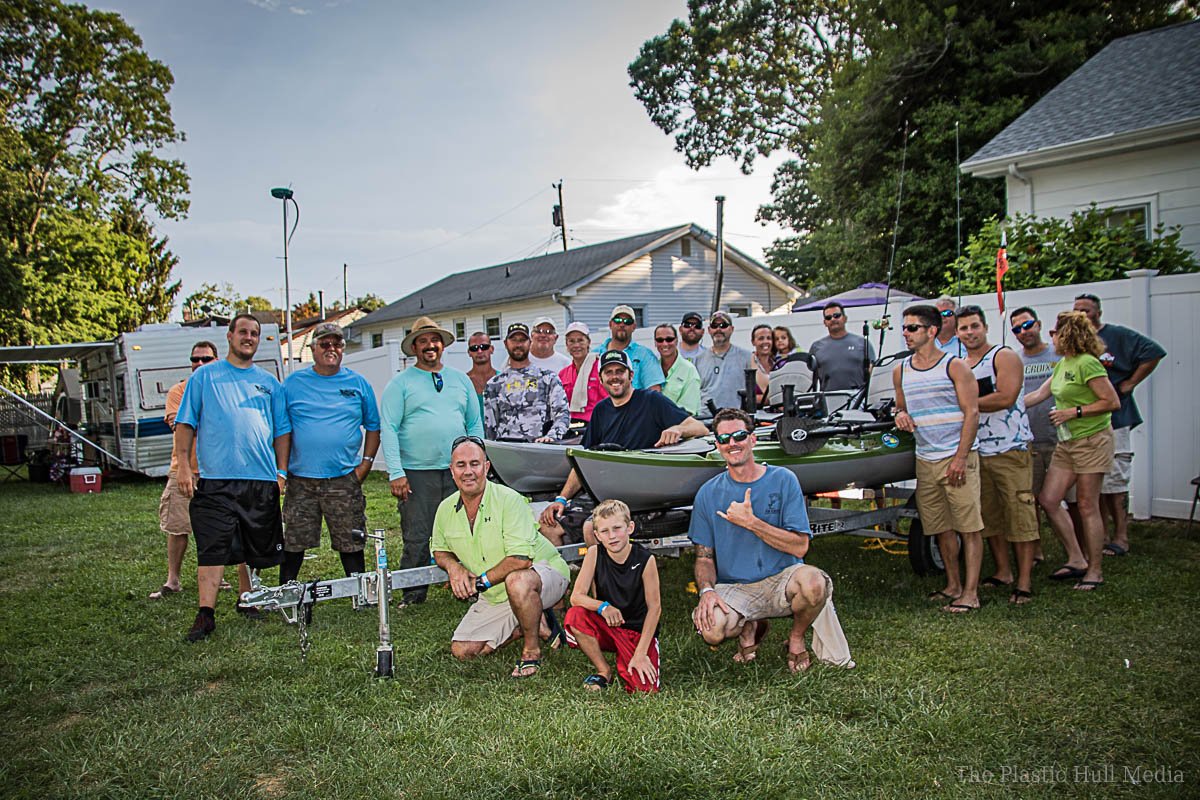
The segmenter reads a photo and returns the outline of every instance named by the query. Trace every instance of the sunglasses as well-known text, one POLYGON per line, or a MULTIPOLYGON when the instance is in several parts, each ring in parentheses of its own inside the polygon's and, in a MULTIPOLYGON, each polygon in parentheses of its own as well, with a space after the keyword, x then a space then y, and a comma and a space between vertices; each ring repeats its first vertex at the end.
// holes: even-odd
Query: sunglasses
POLYGON ((672 343, 676 341, 676 337, 672 336, 670 337, 655 337, 655 343, 672 343))
POLYGON ((947 318, 955 316, 955 311, 956 310, 952 309, 941 310, 940 314, 943 318, 947 318))
POLYGON ((629 317, 621 316, 611 318, 611 322, 620 325, 626 325, 626 326, 635 324, 635 320, 629 317))
POLYGON ((927 327, 927 326, 919 324, 905 324, 901 326, 903 330, 910 333, 914 333, 927 327))
POLYGON ((1014 335, 1019 334, 1022 332, 1030 330, 1033 326, 1037 324, 1037 320, 1031 319, 1017 325, 1014 325, 1011 329, 1014 335))
POLYGON ((688 328, 699 329, 703 327, 703 323, 699 321, 689 321, 680 323, 680 328, 688 328))
POLYGON ((316 344, 322 349, 328 350, 329 349, 343 349, 345 345, 344 341, 338 340, 331 341, 329 340, 321 340, 316 344))
POLYGON ((744 429, 729 433, 719 433, 715 435, 715 439, 718 444, 727 444, 731 441, 738 442, 742 442, 746 440, 752 435, 750 431, 744 429))
POLYGON ((535 328, 532 332, 538 335, 555 335, 556 331, 553 329, 535 328))
POLYGON ((486 452, 485 444, 481 438, 473 435, 462 435, 453 440, 451 447, 451 453, 461 444, 469 442, 477 445, 486 452))
POLYGON ((215 360, 215 356, 192 356, 189 361, 194 364, 198 363, 202 363, 206 364, 211 362, 215 360))
POLYGON ((474 345, 469 345, 468 350, 470 352, 480 352, 492 349, 492 344, 476 344, 474 345))
POLYGON ((832 313, 825 315, 824 318, 827 321, 833 320, 840 319, 845 315, 839 312, 832 312, 832 313))
POLYGON ((715 323, 710 323, 709 327, 713 329, 726 329, 731 327, 730 323, 724 322, 713 322, 715 323))
POLYGON ((436 392, 440 393, 444 387, 444 381, 439 372, 431 372, 433 384, 436 392))

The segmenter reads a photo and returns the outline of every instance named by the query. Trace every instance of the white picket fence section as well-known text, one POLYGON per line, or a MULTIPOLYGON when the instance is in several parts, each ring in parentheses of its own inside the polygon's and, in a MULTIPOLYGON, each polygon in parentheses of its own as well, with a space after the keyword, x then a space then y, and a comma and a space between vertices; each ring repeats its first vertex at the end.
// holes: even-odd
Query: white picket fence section
MULTIPOLYGON (((1006 292, 1006 309, 1011 310, 1025 305, 1035 309, 1040 318, 1052 320, 1058 311, 1071 308, 1077 294, 1088 293, 1101 297, 1103 320, 1137 329, 1159 342, 1168 353, 1152 376, 1137 388, 1135 395, 1146 422, 1133 431, 1134 457, 1130 507, 1135 518, 1161 517, 1187 519, 1195 489, 1189 481, 1200 473, 1200 417, 1197 413, 1200 379, 1196 348, 1200 335, 1200 273, 1160 277, 1152 270, 1135 270, 1122 280, 1006 292)), ((802 349, 826 334, 820 311, 749 317, 735 320, 734 343, 749 350, 750 331, 756 324, 786 325, 802 349)), ((402 356, 398 342, 388 341, 384 347, 346 355, 344 363, 367 377, 379 397, 391 376, 412 361, 402 356)), ((1015 345, 1007 320, 999 320, 996 293, 962 296, 962 304, 978 304, 986 311, 993 340, 1015 345)), ((905 350, 899 331, 904 303, 893 300, 887 307, 893 329, 886 333, 882 353, 893 353, 905 350)), ((862 334, 862 322, 882 318, 883 305, 847 309, 849 331, 862 334)), ((892 395, 891 370, 883 370, 871 380, 871 397, 878 398, 892 395)), ((445 363, 465 371, 470 365, 464 343, 456 343, 447 350, 445 363)), ((649 324, 635 333, 636 340, 653 348, 653 327, 649 324)), ((503 361, 503 343, 497 340, 494 362, 498 367, 503 361)), ((872 344, 879 350, 879 332, 871 329, 872 344)))

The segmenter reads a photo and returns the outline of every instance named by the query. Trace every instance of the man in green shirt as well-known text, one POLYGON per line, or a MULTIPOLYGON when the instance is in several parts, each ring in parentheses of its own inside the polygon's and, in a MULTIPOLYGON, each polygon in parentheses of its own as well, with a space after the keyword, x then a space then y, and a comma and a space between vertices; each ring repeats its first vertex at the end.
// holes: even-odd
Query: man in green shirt
POLYGON ((539 534, 527 500, 514 491, 485 479, 490 465, 481 439, 464 435, 451 445, 450 470, 458 490, 440 503, 435 516, 430 547, 437 565, 447 572, 452 592, 460 600, 475 599, 452 636, 451 653, 462 661, 491 653, 519 635, 524 648, 511 677, 526 678, 537 674, 540 667, 543 619, 547 636, 557 636, 561 631, 551 609, 564 595, 569 583, 569 567, 551 543, 539 534))
POLYGON ((700 377, 698 371, 689 359, 682 357, 678 349, 678 333, 673 325, 664 322, 655 329, 655 345, 660 357, 663 372, 666 378, 661 390, 665 396, 693 416, 698 413, 700 405, 700 377))

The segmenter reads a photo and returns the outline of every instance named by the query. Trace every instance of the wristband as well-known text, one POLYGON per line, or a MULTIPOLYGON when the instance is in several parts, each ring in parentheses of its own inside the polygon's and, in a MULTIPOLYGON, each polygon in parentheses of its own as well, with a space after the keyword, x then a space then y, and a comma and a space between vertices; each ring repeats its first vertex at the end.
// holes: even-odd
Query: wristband
POLYGON ((713 592, 716 590, 712 587, 705 587, 700 590, 699 593, 700 596, 708 592, 713 592))
POLYGON ((1083 414, 1083 407, 1081 406, 1077 406, 1075 410, 1076 410, 1076 417, 1078 418, 1082 418, 1083 414))
POLYGON ((370 463, 374 463, 374 457, 364 455, 361 460, 370 463))
POLYGON ((611 604, 607 601, 603 601, 597 609, 597 613, 602 615, 604 610, 610 607, 611 604))
POLYGON ((562 504, 565 508, 568 504, 567 499, 561 496, 558 496, 554 498, 553 502, 562 504))
POLYGON ((482 576, 478 576, 475 581, 474 586, 477 594, 482 594, 490 588, 490 584, 488 584, 482 576))
POLYGON ((485 570, 479 577, 482 582, 486 588, 491 589, 492 585, 491 581, 489 580, 485 570))
POLYGON ((278 477, 285 479, 287 479, 287 472, 281 469, 277 469, 277 473, 278 477))

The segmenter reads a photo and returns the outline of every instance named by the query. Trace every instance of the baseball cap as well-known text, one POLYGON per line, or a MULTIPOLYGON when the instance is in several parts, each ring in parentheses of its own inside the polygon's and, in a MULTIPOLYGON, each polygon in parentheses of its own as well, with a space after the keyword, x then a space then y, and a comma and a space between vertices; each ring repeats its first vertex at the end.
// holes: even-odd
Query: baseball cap
POLYGON ((327 336, 336 336, 340 338, 345 338, 343 330, 340 326, 332 322, 321 322, 315 328, 311 340, 315 342, 327 336))
POLYGON ((696 312, 686 312, 680 320, 681 324, 693 319, 703 324, 704 320, 703 316, 696 312))
POLYGON ((528 324, 517 322, 509 325, 506 334, 505 339, 511 338, 515 334, 524 334, 528 339, 530 330, 528 324))
POLYGON ((625 315, 636 321, 637 317, 632 306, 622 304, 615 306, 609 318, 610 320, 615 317, 621 315, 625 315))
POLYGON ((532 327, 535 329, 543 325, 549 325, 557 331, 557 325, 551 317, 547 316, 543 316, 534 320, 532 327))
POLYGON ((568 334, 572 332, 579 332, 586 336, 590 339, 590 329, 586 323, 580 322, 572 322, 567 327, 564 334, 568 334))
POLYGON ((710 324, 717 319, 721 318, 732 325, 733 321, 729 313, 724 311, 715 311, 709 320, 710 324))
POLYGON ((623 366, 628 370, 632 371, 631 363, 627 354, 622 350, 609 350, 600 356, 599 365, 599 369, 602 370, 608 365, 613 364, 619 364, 623 366))

